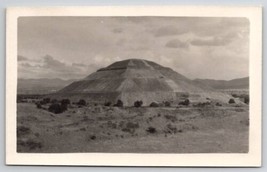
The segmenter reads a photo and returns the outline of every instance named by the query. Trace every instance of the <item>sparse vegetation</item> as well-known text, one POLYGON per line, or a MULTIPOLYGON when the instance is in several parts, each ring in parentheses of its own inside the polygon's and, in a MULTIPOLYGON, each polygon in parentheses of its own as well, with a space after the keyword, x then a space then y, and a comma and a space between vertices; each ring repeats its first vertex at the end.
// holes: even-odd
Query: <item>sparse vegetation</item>
POLYGON ((108 128, 116 129, 117 128, 117 124, 112 122, 113 121, 108 121, 107 124, 108 128))
POLYGON ((132 133, 133 134, 138 127, 139 129, 139 124, 138 123, 128 122, 126 124, 122 129, 122 131, 132 133))
POLYGON ((168 115, 168 114, 164 116, 167 120, 169 120, 173 122, 177 121, 177 117, 173 115, 168 115))
POLYGON ((30 139, 31 140, 22 141, 24 140, 18 140, 18 145, 23 146, 21 147, 26 147, 26 149, 32 150, 41 149, 43 146, 41 142, 30 139))
POLYGON ((29 127, 22 126, 18 126, 17 129, 17 137, 19 137, 23 135, 29 134, 31 130, 30 129, 29 127))
POLYGON ((181 96, 183 98, 188 98, 189 96, 189 94, 187 93, 182 93, 181 96))
MULTIPOLYGON (((209 102, 199 102, 199 103, 192 105, 195 107, 206 107, 211 105, 211 103, 209 102)), ((219 104, 216 104, 216 106, 219 106, 219 104)))
POLYGON ((138 123, 128 122, 127 121, 126 127, 128 128, 135 129, 139 128, 139 124, 138 123))
POLYGON ((164 132, 166 133, 173 134, 177 133, 178 130, 177 130, 176 126, 172 125, 173 124, 168 124, 165 128, 164 132))
POLYGON ((128 128, 122 128, 123 133, 124 132, 128 132, 131 133, 132 129, 128 128))
POLYGON ((46 95, 32 94, 18 94, 17 97, 17 103, 31 103, 40 102, 40 100, 46 95))
MULTIPOLYGON (((70 101, 58 99, 56 107, 52 108, 51 102, 41 106, 43 110, 38 110, 33 103, 24 103, 18 104, 19 111, 18 116, 18 126, 17 130, 18 142, 18 152, 47 152, 52 150, 56 145, 58 152, 71 151, 81 151, 88 152, 96 150, 103 151, 125 150, 135 146, 132 140, 136 140, 141 144, 151 145, 154 149, 139 147, 142 149, 153 152, 153 150, 163 148, 159 141, 166 139, 171 139, 180 146, 172 147, 174 145, 164 142, 166 149, 164 148, 167 152, 190 152, 192 147, 190 143, 194 142, 193 137, 204 138, 199 140, 199 145, 211 144, 212 148, 217 151, 224 151, 211 142, 222 143, 216 131, 223 129, 231 130, 237 125, 239 135, 244 133, 248 127, 248 106, 243 106, 236 108, 235 103, 231 107, 219 101, 210 101, 199 103, 198 108, 194 108, 196 104, 195 98, 191 107, 182 106, 178 109, 174 108, 167 108, 162 102, 162 107, 158 107, 158 103, 154 102, 158 108, 144 108, 127 107, 123 108, 111 107, 104 107, 104 102, 100 102, 95 106, 96 101, 89 101, 86 105, 79 108, 77 103, 69 105, 70 101), (209 142, 205 141, 207 138, 206 133, 210 134, 212 129, 213 136, 209 142), (60 144, 53 140, 57 137, 61 139, 60 144), (68 146, 68 142, 74 144, 75 148, 68 146), (123 142, 128 144, 122 147, 118 146, 123 142), (77 143, 70 139, 76 139, 80 142, 77 143), (65 110, 61 116, 54 113, 60 113, 65 110), (46 109, 52 112, 52 113, 47 113, 46 109), (72 110, 66 111, 69 107, 72 110), (209 108, 201 108, 202 106, 209 108), (221 124, 225 121, 225 125, 221 124), (43 127, 35 127, 39 125, 43 127), (156 140, 156 144, 152 143, 156 140)), ((226 134, 226 138, 232 140, 231 136, 226 134)), ((173 105, 178 102, 171 102, 173 105)), ((200 148, 195 151, 202 151, 200 148)), ((244 148, 239 149, 244 151, 244 148)))

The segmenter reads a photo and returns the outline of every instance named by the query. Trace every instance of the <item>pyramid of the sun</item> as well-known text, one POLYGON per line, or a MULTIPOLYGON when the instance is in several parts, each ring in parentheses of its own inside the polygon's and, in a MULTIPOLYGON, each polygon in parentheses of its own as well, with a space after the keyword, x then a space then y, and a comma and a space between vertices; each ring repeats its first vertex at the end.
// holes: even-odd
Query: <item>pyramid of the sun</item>
POLYGON ((114 63, 91 74, 82 80, 73 83, 67 86, 58 92, 57 95, 70 98, 78 99, 82 98, 88 101, 99 102, 109 102, 115 103, 119 99, 123 101, 125 106, 132 106, 136 100, 143 100, 144 105, 148 105, 152 102, 177 101, 187 93, 192 100, 194 97, 216 99, 223 101, 229 100, 228 96, 224 94, 215 92, 209 88, 204 86, 198 85, 191 80, 167 67, 164 67, 151 61, 139 59, 127 59, 129 60, 119 61, 114 63))

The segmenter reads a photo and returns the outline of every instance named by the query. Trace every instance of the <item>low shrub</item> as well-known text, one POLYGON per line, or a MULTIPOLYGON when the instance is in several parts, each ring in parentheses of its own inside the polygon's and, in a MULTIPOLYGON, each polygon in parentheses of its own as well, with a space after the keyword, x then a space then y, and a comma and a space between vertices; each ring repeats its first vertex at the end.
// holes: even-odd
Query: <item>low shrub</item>
POLYGON ((235 100, 231 98, 228 102, 230 104, 234 104, 235 102, 235 100))
POLYGON ((70 100, 68 99, 62 99, 61 102, 61 104, 66 104, 67 105, 71 104, 70 100))
POLYGON ((92 140, 95 140, 97 138, 95 137, 97 136, 94 135, 90 136, 91 141, 92 140))
POLYGON ((165 101, 164 104, 165 107, 170 107, 171 105, 172 104, 168 101, 165 101))
POLYGON ((236 98, 240 97, 236 94, 233 94, 231 95, 235 98, 236 98))
POLYGON ((50 103, 52 104, 57 103, 58 103, 58 100, 56 99, 52 99, 50 103))
POLYGON ((53 103, 55 104, 52 104, 49 106, 48 111, 53 113, 58 114, 63 112, 67 110, 67 105, 65 104, 53 103))
POLYGON ((249 95, 247 94, 233 94, 231 95, 235 98, 238 98, 244 102, 244 103, 249 104, 249 95))
MULTIPOLYGON (((200 102, 194 105, 196 107, 205 107, 211 105, 211 103, 209 102, 200 102)), ((215 105, 218 106, 220 104, 216 105, 218 104, 215 105)))
POLYGON ((42 100, 38 102, 40 103, 38 104, 42 105, 46 105, 46 103, 42 100))
POLYGON ((244 97, 244 103, 249 104, 249 96, 248 95, 244 97))
POLYGON ((150 107, 159 107, 159 104, 155 102, 152 102, 150 105, 150 107))
POLYGON ((116 101, 118 102, 115 104, 114 105, 114 106, 119 107, 123 107, 123 103, 120 99, 116 101))
POLYGON ((37 101, 36 106, 38 109, 42 109, 42 106, 40 102, 38 102, 37 101))
POLYGON ((69 110, 68 109, 68 104, 61 104, 61 108, 62 112, 69 110))
POLYGON ((85 106, 86 105, 86 101, 84 99, 80 99, 77 103, 77 105, 81 106, 85 106))
POLYGON ((46 104, 50 103, 51 99, 49 98, 45 98, 44 97, 43 102, 46 104))
POLYGON ((112 103, 109 101, 110 102, 106 102, 105 101, 104 106, 111 106, 112 103))
POLYGON ((147 132, 153 134, 157 132, 156 128, 152 127, 148 127, 146 130, 147 132))
POLYGON ((179 105, 181 105, 188 106, 190 103, 189 99, 185 99, 185 100, 179 103, 179 105))
POLYGON ((134 107, 141 107, 143 103, 141 100, 139 101, 135 101, 134 103, 134 107))
POLYGON ((214 105, 218 106, 222 106, 222 104, 218 102, 214 105))

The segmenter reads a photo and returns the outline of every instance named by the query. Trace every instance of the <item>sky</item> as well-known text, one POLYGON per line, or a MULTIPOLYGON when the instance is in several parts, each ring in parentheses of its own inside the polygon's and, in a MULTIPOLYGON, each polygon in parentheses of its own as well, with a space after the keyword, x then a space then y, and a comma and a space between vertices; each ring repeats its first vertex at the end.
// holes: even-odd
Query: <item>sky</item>
POLYGON ((100 68, 105 67, 117 61, 133 58, 147 59, 155 62, 163 66, 171 68, 177 72, 191 79, 201 78, 206 79, 229 80, 248 76, 249 56, 249 21, 245 18, 235 18, 195 17, 20 17, 18 20, 18 78, 47 78, 78 79, 83 78, 100 68))

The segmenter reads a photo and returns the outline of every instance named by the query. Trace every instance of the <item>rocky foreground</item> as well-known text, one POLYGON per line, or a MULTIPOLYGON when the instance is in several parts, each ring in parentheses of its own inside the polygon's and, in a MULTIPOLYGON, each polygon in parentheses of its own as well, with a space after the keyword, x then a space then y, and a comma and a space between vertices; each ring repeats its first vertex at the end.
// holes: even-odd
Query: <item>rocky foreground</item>
POLYGON ((96 106, 72 107, 60 114, 55 114, 43 109, 38 109, 34 103, 17 103, 17 152, 24 152, 56 153, 67 152, 107 152, 158 153, 244 153, 248 152, 249 111, 248 106, 237 107, 233 106, 221 107, 214 106, 206 107, 186 107, 182 108, 168 107, 107 107, 98 105, 96 106))

